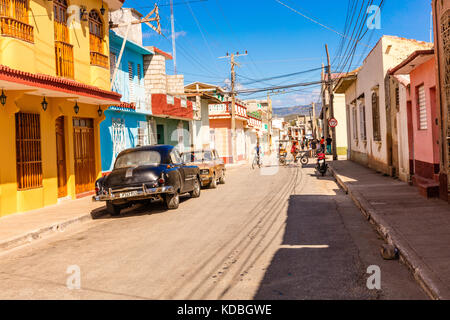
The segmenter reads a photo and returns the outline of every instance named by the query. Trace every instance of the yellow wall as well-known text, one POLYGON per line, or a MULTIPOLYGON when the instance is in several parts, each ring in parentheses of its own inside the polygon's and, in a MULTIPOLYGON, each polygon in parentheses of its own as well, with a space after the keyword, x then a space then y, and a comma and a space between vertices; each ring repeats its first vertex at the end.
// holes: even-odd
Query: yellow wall
MULTIPOLYGON (((29 24, 34 27, 34 43, 29 43, 25 41, 9 37, 0 36, 0 64, 15 69, 33 73, 41 73, 56 76, 54 38, 53 5, 53 1, 43 0, 30 0, 29 20, 29 24)), ((109 89, 109 69, 99 67, 90 65, 90 55, 89 26, 87 21, 76 22, 76 18, 70 28, 70 42, 73 46, 74 60, 74 80, 80 82, 96 86, 105 89, 109 89)), ((88 12, 92 9, 100 9, 102 5, 102 0, 69 0, 67 5, 82 5, 86 6, 88 12)), ((102 17, 103 21, 104 31, 104 54, 109 56, 108 10, 102 17)), ((107 9, 106 2, 103 6, 107 9)))
POLYGON ((96 171, 99 178, 101 174, 100 145, 99 123, 105 118, 98 116, 97 110, 90 105, 79 103, 80 111, 75 115, 73 108, 74 102, 56 98, 48 98, 49 105, 47 110, 43 111, 40 104, 43 98, 24 93, 12 92, 8 94, 7 103, 0 114, 0 133, 3 138, 0 141, 0 150, 5 150, 1 157, 0 176, 0 216, 39 208, 57 203, 58 192, 57 181, 56 148, 55 121, 60 116, 64 116, 65 134, 66 167, 68 196, 75 200, 74 151, 72 117, 94 118, 96 171), (15 112, 40 113, 43 184, 41 188, 22 191, 17 190, 15 130, 15 112))
MULTIPOLYGON (((65 122, 66 175, 68 196, 75 199, 74 151, 72 117, 94 118, 96 172, 99 178, 101 174, 100 141, 99 123, 104 119, 104 115, 99 117, 97 111, 99 105, 90 105, 79 103, 80 111, 76 116, 73 109, 75 102, 66 99, 46 97, 48 104, 48 109, 43 111, 41 105, 43 97, 24 91, 12 91, 5 89, 7 97, 7 103, 3 108, 0 104, 0 148, 3 152, 0 161, 0 216, 34 209, 54 204, 58 202, 55 120, 60 116, 64 116, 65 122), (42 162, 43 178, 42 187, 25 191, 17 191, 15 128, 15 112, 40 113, 42 162)), ((45 74, 56 76, 54 40, 53 1, 43 0, 30 0, 29 24, 34 27, 34 43, 0 35, 0 65, 5 65, 11 68, 27 72, 45 74)), ((70 29, 70 42, 73 46, 74 54, 74 80, 86 84, 109 90, 110 84, 110 74, 109 69, 90 65, 89 25, 87 21, 81 21, 81 25, 77 22, 73 23, 70 29)), ((85 5, 88 13, 91 9, 101 9, 102 0, 74 0, 68 1, 68 5, 85 5)), ((109 56, 108 10, 102 17, 104 28, 104 54, 109 56)), ((108 9, 106 3, 102 4, 108 9)))

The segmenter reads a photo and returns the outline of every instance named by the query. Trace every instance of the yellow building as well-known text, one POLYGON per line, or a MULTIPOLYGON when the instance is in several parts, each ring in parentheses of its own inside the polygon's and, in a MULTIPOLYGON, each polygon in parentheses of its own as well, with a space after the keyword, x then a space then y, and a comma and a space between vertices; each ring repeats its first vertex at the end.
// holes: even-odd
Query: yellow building
POLYGON ((88 194, 94 190, 94 181, 101 174, 99 124, 104 118, 103 111, 107 106, 119 102, 120 96, 110 90, 108 23, 107 18, 109 10, 120 9, 124 0, 73 0, 0 0, 0 135, 0 149, 2 153, 0 159, 0 216, 34 209, 57 203, 59 199, 71 199, 88 194))

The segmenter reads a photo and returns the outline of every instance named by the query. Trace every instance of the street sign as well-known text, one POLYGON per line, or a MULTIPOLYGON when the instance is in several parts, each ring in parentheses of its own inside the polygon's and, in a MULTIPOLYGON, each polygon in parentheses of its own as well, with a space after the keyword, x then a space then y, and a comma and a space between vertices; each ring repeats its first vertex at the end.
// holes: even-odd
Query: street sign
POLYGON ((329 119, 328 123, 330 128, 331 127, 333 128, 338 126, 338 122, 335 118, 330 118, 332 119, 329 119))

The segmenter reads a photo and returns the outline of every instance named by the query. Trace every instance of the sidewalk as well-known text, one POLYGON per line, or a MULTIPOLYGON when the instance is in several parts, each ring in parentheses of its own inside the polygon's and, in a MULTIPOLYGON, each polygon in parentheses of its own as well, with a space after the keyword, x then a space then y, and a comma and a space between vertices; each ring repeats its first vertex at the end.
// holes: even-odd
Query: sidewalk
POLYGON ((57 231, 61 231, 74 224, 81 223, 97 217, 105 213, 101 208, 105 205, 102 203, 93 203, 90 196, 76 200, 68 200, 61 203, 43 208, 22 213, 13 214, 0 218, 0 252, 25 244, 57 231))
POLYGON ((367 218, 372 222, 387 241, 398 248, 402 261, 409 267, 416 279, 430 296, 435 299, 450 299, 450 204, 438 199, 426 199, 420 195, 416 188, 405 183, 377 173, 370 169, 353 162, 345 160, 330 162, 330 168, 339 184, 349 195, 367 218))

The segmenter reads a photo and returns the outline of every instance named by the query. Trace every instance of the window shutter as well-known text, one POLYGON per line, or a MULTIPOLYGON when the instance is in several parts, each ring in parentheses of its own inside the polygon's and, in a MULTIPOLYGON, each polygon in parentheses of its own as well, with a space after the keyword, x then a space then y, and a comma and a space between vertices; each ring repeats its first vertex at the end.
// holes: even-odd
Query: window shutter
POLYGON ((418 109, 419 125, 419 129, 422 130, 426 130, 427 128, 427 115, 426 104, 425 89, 423 85, 418 88, 418 109))

